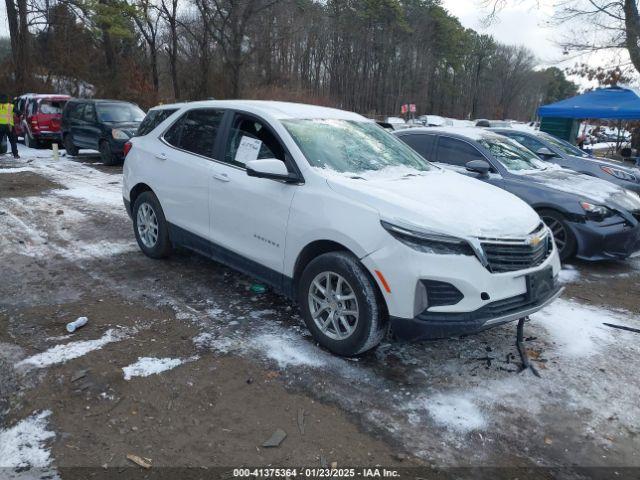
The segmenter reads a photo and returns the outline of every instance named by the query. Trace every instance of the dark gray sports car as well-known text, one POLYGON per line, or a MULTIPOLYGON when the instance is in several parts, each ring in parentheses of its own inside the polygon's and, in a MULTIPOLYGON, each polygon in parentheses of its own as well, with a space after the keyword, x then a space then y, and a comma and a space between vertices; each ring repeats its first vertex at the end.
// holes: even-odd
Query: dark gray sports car
POLYGON ((402 140, 427 159, 448 168, 502 188, 522 199, 534 208, 552 231, 562 260, 575 256, 586 260, 623 259, 640 252, 640 197, 635 193, 609 182, 562 168, 552 163, 541 161, 534 153, 517 142, 487 129, 469 127, 453 128, 416 128, 393 132, 402 140))
POLYGON ((521 131, 510 128, 493 128, 491 130, 514 140, 536 153, 543 161, 547 161, 568 169, 615 183, 630 190, 640 193, 640 170, 627 167, 617 162, 598 159, 594 157, 565 141, 544 132, 531 132, 521 131))

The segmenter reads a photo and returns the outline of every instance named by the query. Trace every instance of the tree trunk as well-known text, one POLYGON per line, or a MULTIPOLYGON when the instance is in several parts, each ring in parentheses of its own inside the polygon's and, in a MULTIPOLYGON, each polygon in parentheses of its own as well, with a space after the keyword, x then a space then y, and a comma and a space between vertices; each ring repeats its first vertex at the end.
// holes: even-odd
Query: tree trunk
POLYGON ((639 43, 640 39, 640 17, 637 5, 635 0, 625 0, 624 3, 625 23, 626 37, 626 46, 631 60, 636 70, 640 73, 640 47, 639 43))

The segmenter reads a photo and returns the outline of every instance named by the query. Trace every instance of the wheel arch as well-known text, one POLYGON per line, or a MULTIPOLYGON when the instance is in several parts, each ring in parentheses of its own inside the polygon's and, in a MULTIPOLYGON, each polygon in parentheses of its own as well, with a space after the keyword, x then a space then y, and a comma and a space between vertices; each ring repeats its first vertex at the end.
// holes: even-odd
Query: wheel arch
MULTIPOLYGON (((306 245, 299 253, 294 265, 293 276, 293 285, 292 292, 293 298, 298 298, 298 287, 302 274, 309 263, 319 256, 327 253, 336 252, 345 252, 350 254, 360 261, 359 257, 351 249, 339 242, 332 240, 325 239, 314 241, 306 245)), ((385 315, 388 315, 388 306, 384 295, 379 284, 366 266, 362 264, 363 269, 368 275, 378 295, 381 302, 381 307, 384 309, 385 315)))
MULTIPOLYGON (((155 193, 150 186, 142 182, 139 182, 130 190, 129 195, 129 200, 132 209, 135 203, 136 199, 144 192, 149 191, 155 195, 155 193)), ((157 199, 157 194, 156 197, 157 199)))

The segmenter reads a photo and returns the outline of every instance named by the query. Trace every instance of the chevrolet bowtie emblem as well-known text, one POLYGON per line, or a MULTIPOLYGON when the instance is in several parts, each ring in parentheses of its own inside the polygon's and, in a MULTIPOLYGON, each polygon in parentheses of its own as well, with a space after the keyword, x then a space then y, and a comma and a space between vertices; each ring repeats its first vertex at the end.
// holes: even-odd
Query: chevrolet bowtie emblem
POLYGON ((529 237, 528 242, 528 244, 534 247, 538 245, 542 240, 538 235, 529 237))

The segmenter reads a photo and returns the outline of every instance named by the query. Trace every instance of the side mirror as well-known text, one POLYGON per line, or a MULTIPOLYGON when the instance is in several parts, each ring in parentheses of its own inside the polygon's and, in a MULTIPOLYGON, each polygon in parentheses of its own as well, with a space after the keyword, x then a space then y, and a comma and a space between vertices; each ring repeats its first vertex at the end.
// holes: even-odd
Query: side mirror
POLYGON ((537 155, 543 159, 548 159, 556 156, 551 150, 546 147, 543 147, 536 151, 537 155))
POLYGON ((284 162, 280 160, 272 158, 273 159, 263 159, 251 160, 246 163, 246 172, 248 176, 276 180, 284 181, 288 183, 296 183, 300 181, 298 175, 289 172, 284 162))
POLYGON ((492 169, 491 165, 487 161, 477 159, 479 160, 473 160, 465 164, 466 170, 473 172, 478 173, 483 176, 487 175, 492 169))

